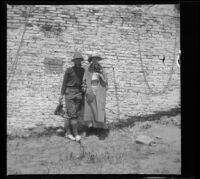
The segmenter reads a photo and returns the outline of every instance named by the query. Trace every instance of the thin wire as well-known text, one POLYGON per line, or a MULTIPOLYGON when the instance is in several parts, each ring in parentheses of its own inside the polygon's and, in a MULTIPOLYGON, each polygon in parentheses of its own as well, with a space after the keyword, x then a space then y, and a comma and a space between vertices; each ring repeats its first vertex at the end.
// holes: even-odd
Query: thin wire
POLYGON ((13 69, 12 67, 11 72, 8 78, 8 91, 6 92, 10 93, 9 92, 11 88, 10 88, 13 81, 13 77, 14 78, 17 66, 19 53, 22 45, 24 35, 26 31, 27 23, 28 19, 30 15, 31 7, 30 8, 26 17, 25 22, 23 33, 21 39, 16 55, 16 57, 13 64, 13 69))
POLYGON ((177 35, 177 30, 176 28, 175 37, 175 41, 174 48, 173 59, 172 66, 169 78, 166 85, 163 87, 163 89, 162 93, 165 93, 169 86, 169 84, 171 81, 174 70, 174 66, 176 65, 174 65, 176 61, 176 51, 177 43, 176 39, 177 35))
POLYGON ((153 91, 153 90, 150 86, 147 79, 146 74, 144 70, 143 61, 141 55, 140 37, 139 28, 138 30, 138 25, 136 25, 137 30, 137 34, 138 38, 137 38, 139 50, 139 57, 142 70, 142 72, 146 86, 147 86, 151 94, 156 95, 165 93, 168 88, 169 84, 171 80, 172 76, 174 70, 173 70, 175 59, 176 61, 175 57, 176 47, 177 46, 176 41, 177 34, 177 30, 176 28, 175 35, 175 40, 174 49, 173 60, 170 74, 166 85, 164 85, 163 89, 159 92, 157 92, 153 91))
MULTIPOLYGON (((141 66, 143 72, 143 76, 145 81, 145 83, 147 86, 151 94, 155 95, 159 95, 165 93, 168 88, 170 82, 173 74, 174 64, 176 60, 175 57, 176 48, 177 44, 176 40, 177 34, 177 30, 176 28, 175 37, 174 51, 173 56, 173 61, 170 74, 168 79, 167 83, 160 92, 154 92, 152 88, 150 86, 146 77, 146 75, 144 71, 143 60, 142 62, 141 53, 140 41, 139 36, 137 40, 138 40, 139 50, 141 66)), ((113 74, 115 90, 115 94, 117 103, 117 112, 113 112, 115 111, 107 108, 105 109, 108 109, 110 111, 112 111, 112 113, 117 114, 119 121, 120 119, 120 117, 119 102, 117 90, 117 85, 115 75, 114 67, 106 67, 108 68, 112 68, 113 70, 113 74)), ((148 93, 142 93, 145 94, 150 94, 148 93)), ((137 29, 138 31, 138 27, 137 25, 137 29)), ((139 93, 141 92, 136 92, 139 93)), ((138 33, 139 35, 139 32, 138 33)))
POLYGON ((117 85, 116 80, 114 67, 112 67, 113 73, 114 82, 115 92, 116 99, 117 105, 117 117, 119 121, 120 119, 120 112, 119 101, 117 89, 117 85))

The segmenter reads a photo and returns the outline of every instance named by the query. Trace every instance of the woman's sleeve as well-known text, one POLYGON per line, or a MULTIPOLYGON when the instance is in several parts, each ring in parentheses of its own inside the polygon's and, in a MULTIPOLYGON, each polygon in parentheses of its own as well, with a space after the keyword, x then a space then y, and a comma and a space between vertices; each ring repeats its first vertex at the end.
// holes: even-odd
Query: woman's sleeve
POLYGON ((108 80, 107 75, 104 69, 102 69, 102 74, 104 78, 105 79, 101 79, 103 80, 105 84, 106 90, 108 89, 108 80))

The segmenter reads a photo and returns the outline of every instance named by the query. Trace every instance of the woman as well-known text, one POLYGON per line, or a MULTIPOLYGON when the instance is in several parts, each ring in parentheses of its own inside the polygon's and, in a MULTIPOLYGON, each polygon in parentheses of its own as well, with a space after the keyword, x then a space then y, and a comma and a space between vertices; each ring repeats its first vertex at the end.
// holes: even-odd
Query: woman
POLYGON ((107 128, 106 123, 105 114, 106 96, 106 92, 108 88, 108 84, 106 75, 102 67, 98 62, 103 59, 101 57, 97 55, 92 55, 94 56, 90 56, 88 60, 90 64, 88 65, 90 66, 86 67, 85 72, 83 78, 83 89, 85 92, 84 112, 83 117, 84 121, 88 123, 90 127, 106 129, 107 128))

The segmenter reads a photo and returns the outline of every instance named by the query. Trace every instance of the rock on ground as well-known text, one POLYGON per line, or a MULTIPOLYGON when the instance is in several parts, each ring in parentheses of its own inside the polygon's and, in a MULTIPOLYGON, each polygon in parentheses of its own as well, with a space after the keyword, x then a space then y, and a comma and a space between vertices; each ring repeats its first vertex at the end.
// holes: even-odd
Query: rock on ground
POLYGON ((139 135, 138 137, 137 135, 136 142, 137 143, 145 144, 148 145, 152 145, 150 144, 155 143, 155 141, 151 138, 147 136, 143 135, 139 135))

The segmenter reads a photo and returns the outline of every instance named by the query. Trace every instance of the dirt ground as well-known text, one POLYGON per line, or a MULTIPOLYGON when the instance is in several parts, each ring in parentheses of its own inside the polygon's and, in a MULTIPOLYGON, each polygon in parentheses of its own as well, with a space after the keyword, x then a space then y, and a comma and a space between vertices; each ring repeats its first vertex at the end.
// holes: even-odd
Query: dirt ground
POLYGON ((55 133, 51 135, 45 135, 38 137, 30 136, 26 138, 21 138, 17 137, 12 139, 8 138, 7 141, 7 175, 18 174, 181 174, 181 141, 180 118, 180 114, 173 117, 165 117, 159 120, 142 122, 135 122, 134 126, 130 127, 126 127, 122 129, 110 130, 109 134, 103 140, 96 135, 90 135, 82 139, 81 143, 70 141, 62 136, 55 133), (137 136, 142 134, 152 138, 155 142, 150 145, 136 143, 137 136))

